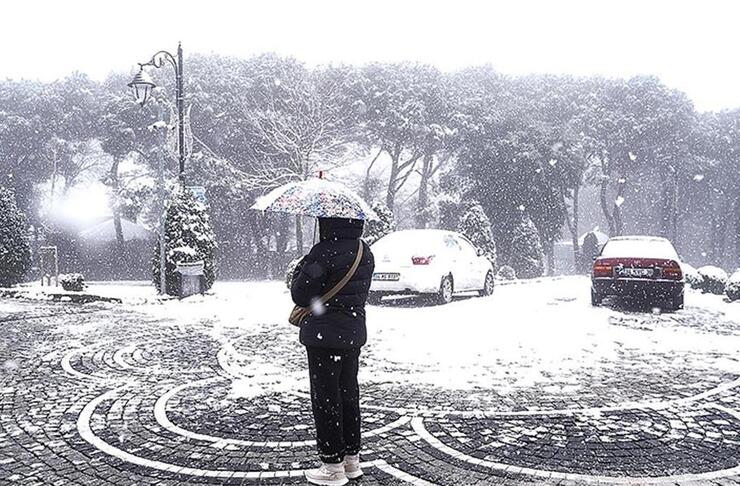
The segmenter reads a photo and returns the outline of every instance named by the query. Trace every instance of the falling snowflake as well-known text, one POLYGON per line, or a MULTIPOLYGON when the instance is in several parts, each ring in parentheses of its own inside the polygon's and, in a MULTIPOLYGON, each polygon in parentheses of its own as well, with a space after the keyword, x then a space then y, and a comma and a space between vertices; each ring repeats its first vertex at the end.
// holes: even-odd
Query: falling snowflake
POLYGON ((323 315, 325 312, 325 308, 320 299, 314 299, 311 303, 311 311, 314 315, 319 316, 323 315))
POLYGON ((635 161, 637 157, 636 156, 635 154, 634 154, 630 151, 628 154, 631 161, 635 161))
POLYGON ((622 196, 618 196, 615 200, 615 202, 614 202, 617 207, 622 207, 620 206, 624 203, 624 199, 622 196))
POLYGON ((557 164, 557 160, 555 159, 551 159, 549 162, 550 165, 554 167, 557 164))
POLYGON ((521 205, 517 208, 521 211, 524 211, 525 210, 525 206, 523 205, 521 205))
POLYGON ((696 174, 693 178, 693 180, 697 182, 701 182, 704 178, 704 175, 702 174, 696 174))

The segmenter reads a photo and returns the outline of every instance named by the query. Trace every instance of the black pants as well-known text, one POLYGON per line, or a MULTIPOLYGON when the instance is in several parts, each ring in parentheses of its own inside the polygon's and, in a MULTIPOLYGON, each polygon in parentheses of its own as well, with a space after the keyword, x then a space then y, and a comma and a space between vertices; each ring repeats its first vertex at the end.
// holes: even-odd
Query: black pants
POLYGON ((358 454, 360 449, 360 427, 359 388, 357 378, 360 349, 340 350, 312 347, 307 347, 313 413, 317 432, 317 443, 320 459, 325 463, 339 463, 343 461, 344 456, 358 454))

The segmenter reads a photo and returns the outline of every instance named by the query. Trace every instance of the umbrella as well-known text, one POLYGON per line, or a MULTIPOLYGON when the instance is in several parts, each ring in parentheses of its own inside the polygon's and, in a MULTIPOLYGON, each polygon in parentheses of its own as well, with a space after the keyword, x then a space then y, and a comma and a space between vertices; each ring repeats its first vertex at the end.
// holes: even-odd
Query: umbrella
POLYGON ((314 178, 304 181, 289 183, 276 188, 266 195, 258 198, 252 209, 258 210, 326 218, 330 217, 366 220, 378 220, 377 216, 370 206, 358 195, 353 191, 340 183, 318 178, 314 178))
POLYGON ((602 247, 609 240, 609 236, 599 230, 598 225, 592 231, 585 233, 579 237, 579 246, 583 246, 586 237, 588 233, 593 232, 597 239, 597 244, 602 247))

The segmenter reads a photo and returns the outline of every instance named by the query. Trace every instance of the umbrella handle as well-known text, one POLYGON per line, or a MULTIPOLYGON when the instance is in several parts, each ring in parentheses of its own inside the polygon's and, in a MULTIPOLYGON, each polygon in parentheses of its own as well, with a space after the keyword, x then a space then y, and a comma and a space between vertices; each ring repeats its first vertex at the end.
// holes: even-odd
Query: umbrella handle
POLYGON ((318 224, 318 218, 315 218, 315 222, 313 234, 313 242, 314 246, 317 242, 318 224))

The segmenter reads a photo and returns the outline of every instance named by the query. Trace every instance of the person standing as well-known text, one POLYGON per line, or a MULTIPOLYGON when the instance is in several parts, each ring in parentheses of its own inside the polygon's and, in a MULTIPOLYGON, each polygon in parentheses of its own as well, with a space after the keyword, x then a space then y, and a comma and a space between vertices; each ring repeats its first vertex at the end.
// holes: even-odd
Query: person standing
POLYGON ((367 341, 365 307, 374 269, 374 258, 368 245, 361 240, 364 224, 362 220, 335 218, 319 218, 320 240, 299 263, 293 273, 290 295, 296 305, 309 308, 311 312, 300 324, 300 342, 306 347, 310 380, 312 409, 315 421, 318 453, 323 465, 304 474, 310 483, 320 485, 345 485, 349 479, 362 477, 359 455, 361 445, 358 373, 360 350, 367 341), (332 298, 322 305, 320 299, 341 282, 348 279, 332 298))

